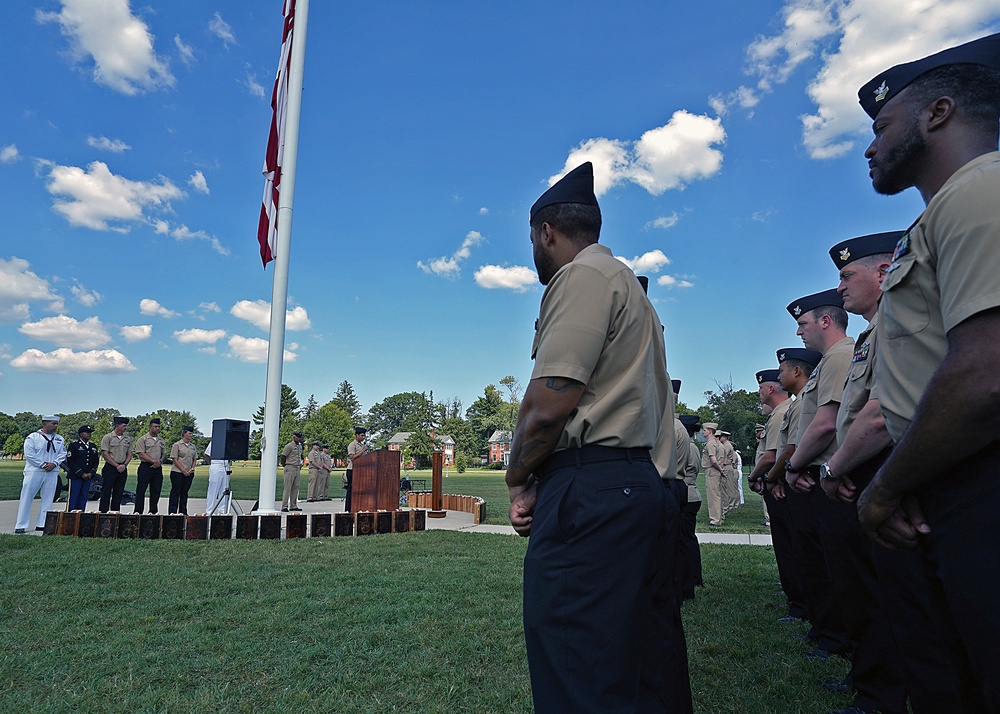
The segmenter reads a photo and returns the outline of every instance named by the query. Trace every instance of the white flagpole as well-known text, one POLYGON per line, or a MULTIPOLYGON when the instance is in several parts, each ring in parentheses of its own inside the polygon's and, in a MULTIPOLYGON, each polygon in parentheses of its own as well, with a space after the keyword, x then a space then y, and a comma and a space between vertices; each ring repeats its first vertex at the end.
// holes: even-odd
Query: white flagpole
POLYGON ((286 317, 290 248, 300 115, 303 84, 306 34, 309 0, 296 0, 289 74, 287 113, 285 123, 283 161, 279 194, 276 248, 273 263, 274 267, 271 307, 266 389, 264 409, 264 430, 261 446, 261 462, 258 513, 275 513, 275 493, 277 462, 281 447, 278 441, 286 317))

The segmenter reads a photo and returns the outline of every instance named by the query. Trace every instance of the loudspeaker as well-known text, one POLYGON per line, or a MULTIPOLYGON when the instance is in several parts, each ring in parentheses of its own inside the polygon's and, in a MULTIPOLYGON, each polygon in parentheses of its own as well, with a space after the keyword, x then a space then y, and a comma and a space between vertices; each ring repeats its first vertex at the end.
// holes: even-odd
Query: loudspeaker
POLYGON ((212 421, 212 458, 231 461, 248 459, 249 449, 250 422, 246 421, 227 419, 218 419, 212 421), (224 453, 220 454, 215 453, 218 449, 218 445, 224 445, 224 453))

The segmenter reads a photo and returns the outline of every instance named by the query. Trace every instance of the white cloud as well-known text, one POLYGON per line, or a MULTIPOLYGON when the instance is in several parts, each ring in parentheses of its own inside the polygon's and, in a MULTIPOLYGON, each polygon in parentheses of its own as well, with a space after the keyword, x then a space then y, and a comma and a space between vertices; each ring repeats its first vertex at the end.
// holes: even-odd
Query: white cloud
POLYGON ((203 302, 199 304, 198 308, 206 312, 213 312, 217 313, 221 312, 221 308, 214 302, 203 302))
POLYGON ((160 219, 155 219, 149 222, 157 234, 169 235, 179 241, 194 240, 199 240, 208 242, 215 251, 221 255, 227 256, 230 255, 230 250, 222 244, 218 238, 201 230, 193 231, 183 224, 172 226, 168 221, 160 219))
POLYGON ((0 148, 0 163, 5 164, 10 164, 16 162, 21 158, 18 150, 15 144, 10 144, 0 148))
POLYGON ((216 11, 213 17, 209 22, 208 28, 210 32, 220 38, 228 49, 229 44, 236 44, 236 39, 231 27, 227 22, 223 20, 220 13, 216 11))
POLYGON ((674 227, 679 221, 679 215, 675 212, 668 216, 662 216, 648 222, 644 227, 647 230, 655 228, 656 229, 668 229, 674 227))
POLYGON ((87 349, 102 347, 111 341, 110 335, 98 317, 90 317, 81 322, 65 315, 59 315, 53 317, 45 318, 33 323, 25 323, 19 328, 19 332, 37 340, 51 342, 64 347, 87 349))
POLYGON ((148 339, 152 333, 152 325, 134 325, 132 326, 122 326, 120 329, 120 334, 126 341, 131 343, 148 339))
POLYGON ((96 291, 86 289, 76 279, 70 289, 75 299, 82 305, 88 307, 92 307, 103 299, 103 295, 96 291))
MULTIPOLYGON (((245 362, 256 363, 263 363, 267 361, 268 349, 268 341, 260 338, 250 338, 234 335, 228 341, 230 351, 226 356, 245 362)), ((284 359, 285 363, 295 361, 298 356, 287 348, 284 352, 284 359)))
POLYGON ((489 211, 489 207, 481 207, 479 210, 479 215, 483 216, 488 215, 489 211))
POLYGON ((630 260, 621 256, 616 256, 617 259, 627 265, 637 274, 654 273, 658 272, 663 267, 671 263, 670 260, 659 248, 641 255, 630 260))
POLYGON ((157 316, 167 318, 177 317, 180 314, 163 306, 157 300, 146 298, 140 301, 140 312, 145 315, 152 316, 157 316))
POLYGON ((93 59, 92 75, 95 82, 127 95, 133 95, 146 91, 173 86, 175 81, 166 64, 156 54, 153 47, 153 38, 144 22, 131 14, 128 0, 62 0, 62 10, 58 12, 36 11, 36 20, 40 22, 54 22, 59 24, 61 33, 69 42, 73 60, 81 63, 89 57, 93 59))
POLYGON ((484 237, 477 231, 469 231, 458 250, 451 257, 442 257, 431 260, 426 264, 421 261, 417 261, 417 266, 427 273, 445 277, 458 277, 460 270, 460 263, 470 257, 472 247, 479 245, 484 237))
POLYGON ((1000 13, 995 0, 952 0, 947 3, 932 3, 927 0, 903 0, 890 4, 877 0, 845 0, 839 3, 827 3, 820 0, 788 0, 783 10, 784 28, 776 36, 759 38, 747 49, 751 72, 759 76, 758 87, 765 91, 788 79, 794 70, 808 60, 819 57, 821 66, 808 84, 807 93, 816 105, 816 112, 802 117, 803 143, 813 159, 828 159, 863 150, 870 133, 870 121, 858 105, 857 89, 879 72, 896 64, 913 60, 973 39, 995 29, 1000 13))
POLYGON ((184 197, 184 192, 163 176, 156 182, 134 181, 112 174, 104 162, 95 161, 89 164, 86 171, 81 168, 40 162, 40 166, 50 168, 47 189, 55 198, 53 208, 64 216, 71 225, 87 227, 93 230, 127 232, 131 227, 124 224, 142 221, 144 208, 169 209, 171 200, 184 197))
POLYGON ((174 42, 179 57, 186 67, 191 68, 195 62, 195 58, 193 48, 182 41, 179 35, 175 35, 174 42))
POLYGON ((662 275, 657 280, 657 284, 669 289, 678 288, 688 288, 693 287, 693 283, 679 276, 662 275))
MULTIPOLYGON (((233 305, 230 311, 234 316, 249 322, 263 330, 269 330, 271 303, 261 300, 252 301, 242 300, 233 305)), ((304 307, 299 306, 286 311, 286 330, 293 331, 311 329, 311 323, 304 307)))
POLYGON ((722 152, 713 147, 725 143, 726 135, 720 120, 679 110, 673 114, 665 125, 646 131, 635 143, 604 138, 589 139, 570 152, 562 171, 549 179, 549 185, 553 184, 569 171, 587 160, 594 164, 595 192, 599 197, 616 185, 626 182, 636 183, 653 195, 659 195, 668 190, 683 189, 691 181, 709 178, 720 171, 723 157, 722 152))
POLYGON ((536 273, 533 269, 523 266, 484 265, 477 270, 474 275, 477 284, 486 289, 503 288, 523 292, 536 283, 538 278, 536 273))
POLYGON ((136 371, 134 365, 121 353, 116 350, 97 350, 85 352, 75 352, 71 349, 63 347, 48 353, 35 349, 28 349, 10 362, 12 367, 24 371, 62 374, 85 373, 108 373, 136 371))
POLYGON ((104 136, 100 137, 88 136, 87 143, 90 147, 115 153, 121 153, 132 148, 119 139, 112 140, 104 136))
MULTIPOLYGON (((709 98, 709 105, 716 111, 717 115, 721 117, 727 115, 733 107, 748 110, 753 109, 760 101, 760 94, 752 89, 741 85, 740 87, 728 93, 715 95, 709 98)), ((753 116, 752 111, 748 115, 753 116)))
POLYGON ((210 193, 209 187, 202 171, 198 170, 188 179, 188 184, 197 191, 206 195, 210 193))
POLYGON ((266 95, 266 88, 257 81, 256 74, 249 63, 245 63, 244 68, 244 79, 240 82, 250 95, 263 99, 266 95))
POLYGON ((0 359, 10 359, 11 355, 8 353, 11 349, 11 345, 7 343, 0 343, 0 359))
POLYGON ((30 302, 49 302, 48 309, 60 312, 63 308, 63 299, 51 290, 48 282, 31 271, 28 261, 13 256, 10 260, 0 259, 0 323, 13 324, 26 320, 30 315, 30 302))
POLYGON ((179 330, 173 333, 174 338, 179 342, 184 344, 195 343, 202 343, 213 344, 227 335, 226 331, 221 329, 211 330, 207 330, 195 328, 179 330))
POLYGON ((197 352, 213 355, 216 354, 217 350, 215 346, 208 346, 206 347, 197 348, 197 352))

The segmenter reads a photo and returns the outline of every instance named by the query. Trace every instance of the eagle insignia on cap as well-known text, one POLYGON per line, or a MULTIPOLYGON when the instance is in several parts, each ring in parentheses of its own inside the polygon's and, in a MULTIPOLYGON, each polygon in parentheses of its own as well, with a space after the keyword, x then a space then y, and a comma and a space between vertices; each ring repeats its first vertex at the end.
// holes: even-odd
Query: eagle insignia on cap
POLYGON ((873 93, 875 94, 875 101, 878 102, 884 100, 887 95, 889 91, 889 87, 884 79, 882 83, 873 93))
POLYGON ((840 251, 840 259, 843 261, 847 261, 850 257, 850 252, 848 248, 844 248, 844 249, 840 251))
POLYGON ((793 311, 794 315, 797 317, 801 315, 802 311, 800 307, 801 306, 796 306, 793 311))

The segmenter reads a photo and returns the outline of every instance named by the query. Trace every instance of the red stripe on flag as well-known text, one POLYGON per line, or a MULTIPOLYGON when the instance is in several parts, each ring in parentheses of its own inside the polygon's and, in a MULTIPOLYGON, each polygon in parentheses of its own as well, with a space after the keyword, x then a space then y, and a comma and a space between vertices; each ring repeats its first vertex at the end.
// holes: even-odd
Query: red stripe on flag
POLYGON ((276 248, 277 234, 278 205, 284 145, 284 137, 294 17, 295 0, 285 0, 283 11, 284 21, 281 53, 271 101, 272 115, 264 164, 262 172, 265 178, 265 183, 258 227, 258 241, 260 245, 260 254, 264 267, 273 260, 276 248))

